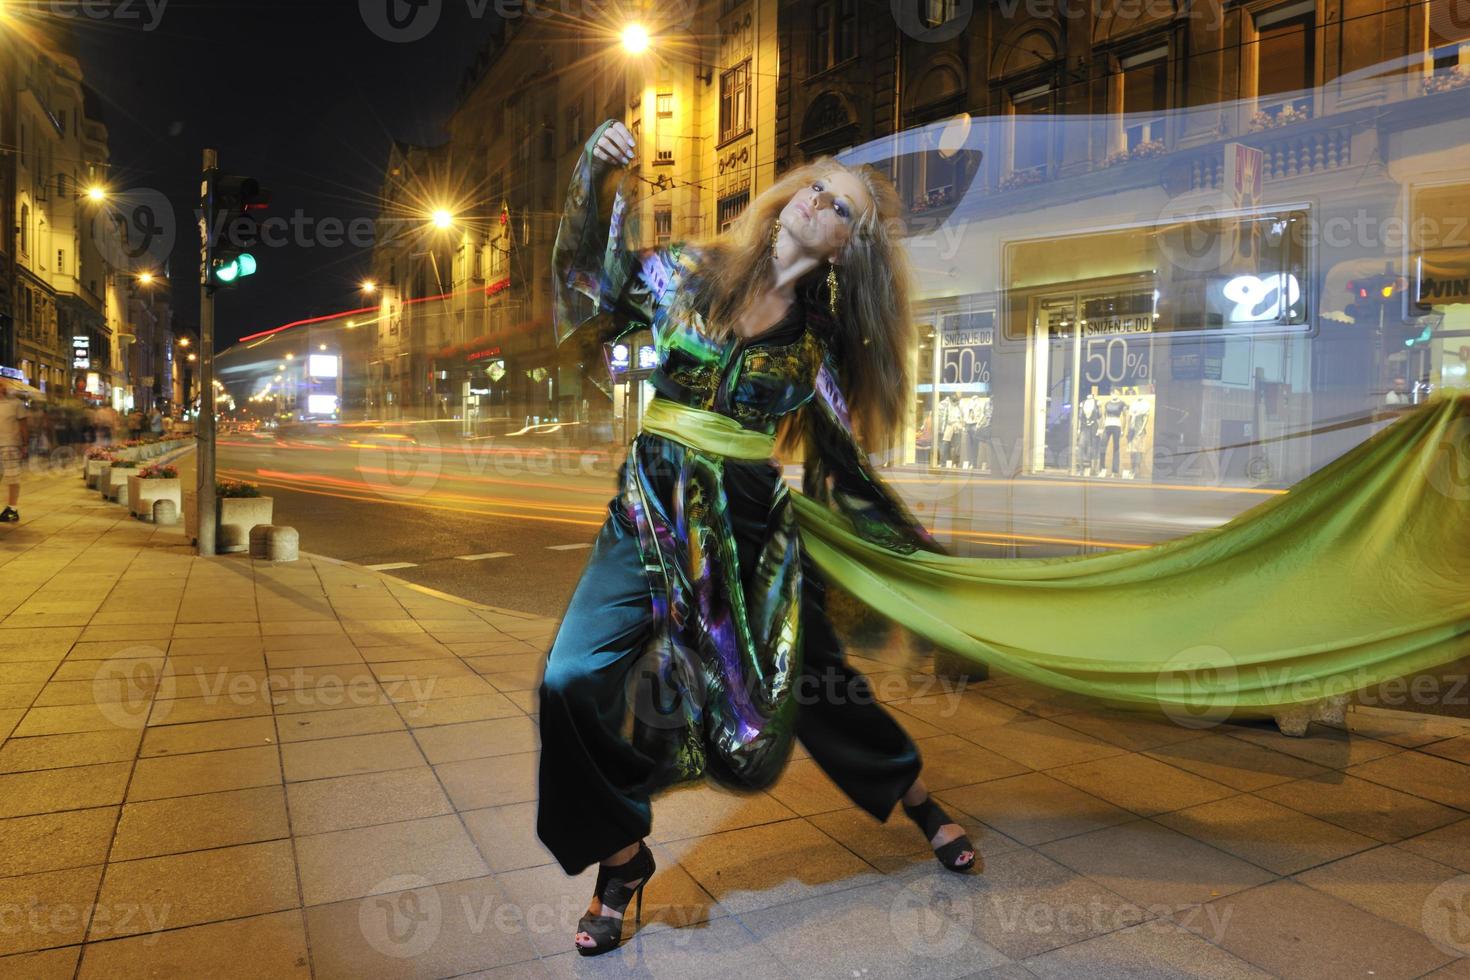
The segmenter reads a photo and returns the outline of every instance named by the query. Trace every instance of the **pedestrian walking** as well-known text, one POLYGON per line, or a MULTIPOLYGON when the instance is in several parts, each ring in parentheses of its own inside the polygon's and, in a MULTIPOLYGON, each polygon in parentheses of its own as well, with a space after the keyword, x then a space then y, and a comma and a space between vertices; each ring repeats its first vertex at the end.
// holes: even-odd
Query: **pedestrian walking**
POLYGON ((582 955, 602 954, 622 944, 622 914, 656 869, 644 839, 651 827, 650 793, 705 774, 742 790, 768 786, 783 770, 795 739, 850 798, 880 821, 901 801, 945 869, 970 870, 976 854, 964 832, 928 797, 918 748, 847 663, 825 608, 823 583, 800 544, 796 503, 839 506, 863 536, 900 554, 944 551, 875 474, 853 426, 873 445, 889 445, 907 407, 909 352, 915 341, 907 300, 908 277, 896 229, 901 204, 892 186, 872 169, 852 170, 827 157, 799 167, 760 195, 730 230, 713 240, 638 251, 623 246, 619 229, 627 201, 613 189, 634 156, 633 136, 621 122, 608 121, 590 138, 576 169, 554 249, 557 337, 594 346, 651 324, 660 358, 643 424, 619 473, 620 486, 550 651, 541 688, 539 836, 569 875, 600 862, 594 897, 574 941, 582 955), (774 456, 779 434, 783 446, 805 440, 804 501, 792 500, 774 456))
POLYGON ((28 413, 24 404, 5 384, 0 383, 0 483, 6 488, 7 504, 0 514, 0 522, 19 522, 18 506, 20 490, 20 474, 29 441, 28 413))

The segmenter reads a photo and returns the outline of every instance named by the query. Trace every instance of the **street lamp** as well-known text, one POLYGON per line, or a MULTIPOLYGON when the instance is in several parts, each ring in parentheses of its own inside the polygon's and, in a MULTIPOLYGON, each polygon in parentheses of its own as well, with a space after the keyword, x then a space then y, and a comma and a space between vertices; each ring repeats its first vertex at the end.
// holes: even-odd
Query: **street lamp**
POLYGON ((87 194, 88 198, 94 202, 101 202, 106 200, 108 196, 106 189, 99 185, 94 185, 88 189, 87 194))
POLYGON ((649 48, 649 36, 647 30, 641 24, 633 23, 624 28, 621 37, 622 45, 627 53, 635 55, 644 53, 649 48))
POLYGON ((432 215, 432 221, 435 227, 441 230, 449 229, 454 224, 454 216, 448 209, 440 208, 434 211, 432 215))
POLYGON ((361 285, 361 291, 365 294, 371 295, 377 291, 377 283, 371 280, 365 280, 361 285))

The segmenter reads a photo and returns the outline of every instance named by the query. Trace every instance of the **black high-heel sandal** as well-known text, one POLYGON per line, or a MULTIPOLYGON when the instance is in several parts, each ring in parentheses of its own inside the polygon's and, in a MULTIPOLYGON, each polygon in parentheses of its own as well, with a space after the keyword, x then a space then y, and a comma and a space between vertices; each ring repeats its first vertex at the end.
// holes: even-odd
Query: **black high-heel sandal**
MULTIPOLYGON (((956 822, 933 800, 932 795, 916 806, 902 805, 906 815, 918 825, 928 841, 932 841, 942 826, 956 822)), ((933 849, 938 862, 948 870, 959 872, 968 871, 974 865, 977 852, 967 836, 963 834, 949 842, 933 849), (965 851, 971 852, 970 860, 959 864, 957 859, 965 851)))
MULTIPOLYGON (((618 865, 599 867, 595 890, 602 906, 624 913, 631 899, 637 897, 635 925, 641 925, 642 892, 656 868, 652 853, 645 843, 640 842, 639 849, 632 859, 618 865), (634 880, 640 881, 637 885, 626 884, 634 880)), ((583 914, 579 922, 579 931, 587 933, 596 944, 589 947, 574 943, 579 953, 585 956, 599 955, 621 947, 623 940, 622 931, 625 917, 583 914)))

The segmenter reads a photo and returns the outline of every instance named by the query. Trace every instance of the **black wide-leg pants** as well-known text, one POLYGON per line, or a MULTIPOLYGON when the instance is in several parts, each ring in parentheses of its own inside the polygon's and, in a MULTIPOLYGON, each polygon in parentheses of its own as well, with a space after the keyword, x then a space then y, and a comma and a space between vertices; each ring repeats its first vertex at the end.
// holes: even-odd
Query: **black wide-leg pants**
MULTIPOLYGON (((623 731, 630 675, 655 624, 635 531, 615 500, 550 650, 540 691, 539 837, 568 874, 576 874, 650 833, 650 798, 640 790, 652 772, 652 761, 633 746, 623 731)), ((817 764, 854 803, 882 822, 921 772, 918 748, 891 715, 878 704, 866 679, 845 664, 841 644, 825 611, 825 587, 816 568, 803 558, 803 670, 795 685, 798 699, 796 736, 817 764)), ((759 544, 759 534, 741 534, 741 568, 750 568, 759 544), (753 541, 747 558, 745 541, 753 541)))

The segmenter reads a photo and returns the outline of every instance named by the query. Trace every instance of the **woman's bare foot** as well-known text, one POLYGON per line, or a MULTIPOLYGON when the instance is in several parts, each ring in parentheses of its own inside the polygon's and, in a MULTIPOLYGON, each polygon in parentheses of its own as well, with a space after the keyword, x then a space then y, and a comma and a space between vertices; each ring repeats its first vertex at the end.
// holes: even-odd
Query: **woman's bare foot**
MULTIPOLYGON (((641 842, 635 842, 605 859, 601 864, 614 866, 625 863, 630 860, 638 853, 641 842)), ((610 908, 604 912, 599 895, 595 894, 589 904, 588 915, 605 915, 612 918, 622 919, 623 912, 610 908)), ((579 947, 590 948, 596 945, 595 941, 586 931, 576 933, 574 941, 579 947)), ((637 886, 643 879, 634 879, 626 883, 630 886, 637 886)))
MULTIPOLYGON (((936 849, 966 834, 964 828, 957 824, 949 823, 941 826, 930 842, 932 847, 936 849)), ((921 779, 916 780, 902 798, 902 804, 910 807, 918 805, 928 798, 929 794, 921 779)), ((973 851, 965 850, 956 859, 959 865, 969 861, 975 856, 973 851)))

